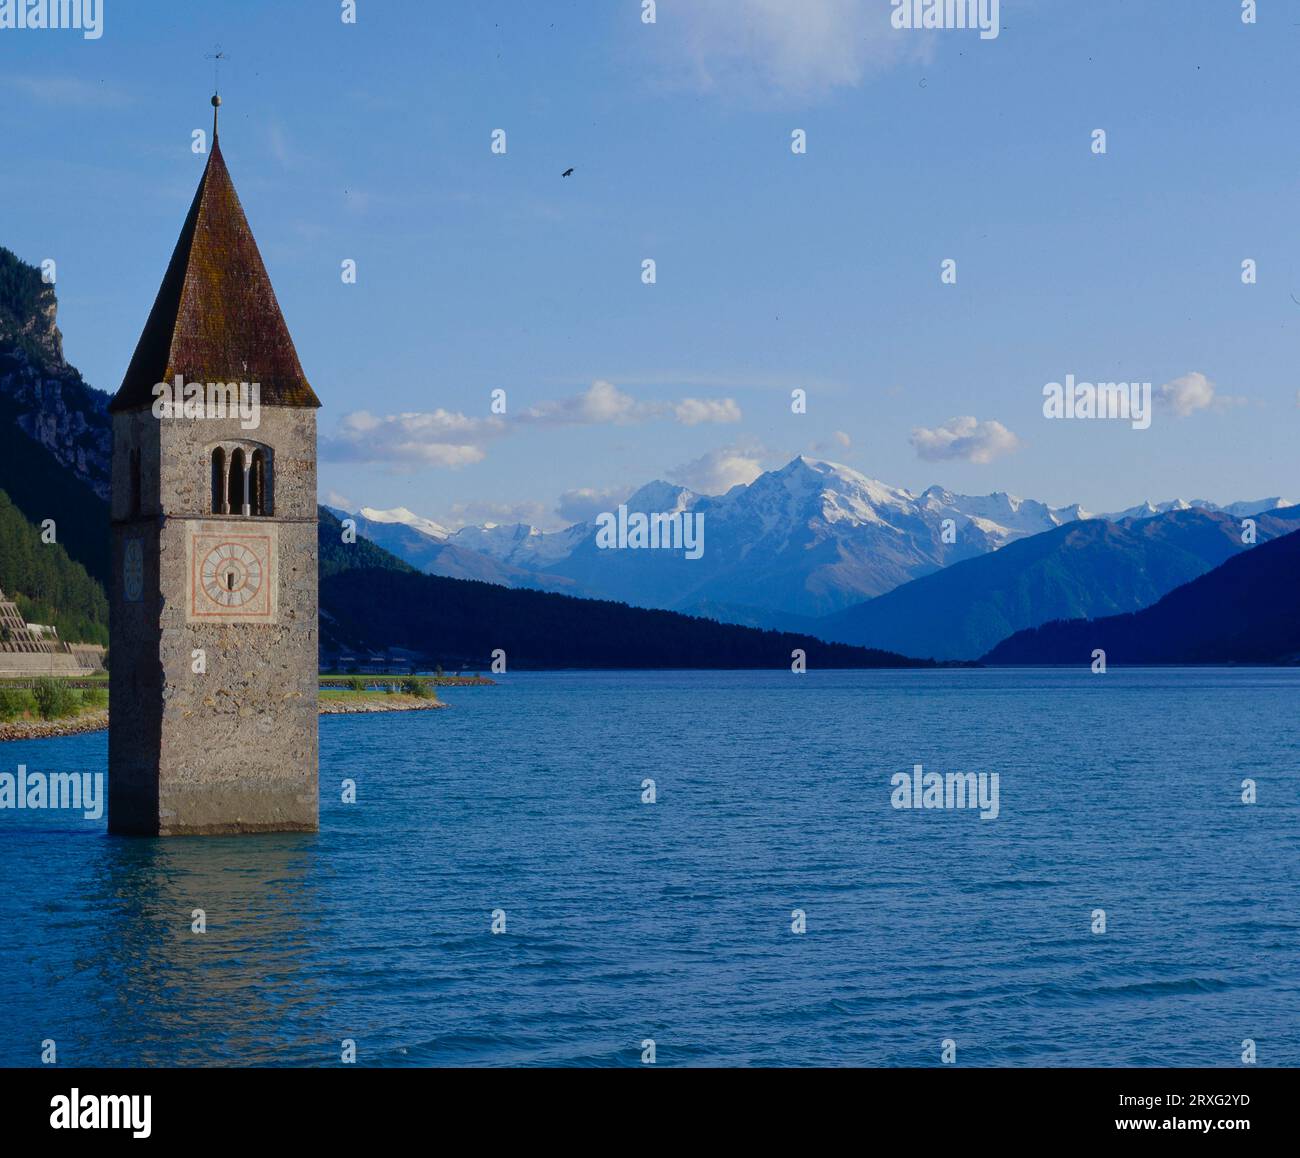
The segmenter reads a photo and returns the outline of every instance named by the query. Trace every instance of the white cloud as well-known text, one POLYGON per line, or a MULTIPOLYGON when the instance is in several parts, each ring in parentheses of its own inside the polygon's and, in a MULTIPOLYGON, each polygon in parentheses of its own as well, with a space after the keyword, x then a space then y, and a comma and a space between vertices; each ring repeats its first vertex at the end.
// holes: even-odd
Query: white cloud
POLYGON ((683 425, 692 426, 707 423, 733 423, 741 421, 742 415, 740 408, 733 399, 705 400, 687 398, 673 405, 673 410, 676 420, 683 425))
POLYGON ((544 425, 571 425, 624 424, 638 422, 646 417, 646 406, 605 380, 597 380, 586 392, 564 399, 544 402, 523 412, 519 419, 521 423, 544 425))
POLYGON ((670 417, 683 425, 693 426, 703 423, 739 422, 742 416, 739 405, 732 399, 703 400, 688 398, 675 402, 642 402, 607 381, 597 380, 583 393, 559 400, 544 402, 523 412, 517 421, 527 425, 596 425, 600 424, 629 425, 670 417))
POLYGON ((919 56, 930 48, 930 37, 897 32, 891 28, 889 3, 864 0, 688 0, 674 10, 672 22, 661 18, 660 30, 684 64, 685 78, 690 85, 708 91, 737 90, 817 98, 835 89, 859 85, 867 73, 908 55, 919 56))
POLYGON ((1193 372, 1160 386, 1157 397, 1179 417, 1187 417, 1199 411, 1213 408, 1219 410, 1246 404, 1244 397, 1219 394, 1214 383, 1201 372, 1193 372))
POLYGON ((505 423, 499 418, 478 419, 440 409, 429 413, 408 413, 379 417, 362 410, 343 417, 337 434, 322 441, 322 457, 336 461, 387 463, 396 466, 431 466, 455 469, 482 461, 486 456, 485 442, 505 433, 505 423))
POLYGON ((324 505, 350 512, 355 510, 352 500, 348 497, 335 490, 329 490, 325 495, 322 501, 324 505))
POLYGON ((828 439, 814 442, 810 446, 810 450, 816 454, 836 453, 850 449, 852 445, 852 438, 845 431, 834 431, 828 439))
POLYGON ((371 462, 400 467, 434 466, 454 469, 484 461, 488 443, 524 428, 550 428, 605 425, 623 426, 663 420, 691 427, 705 423, 735 423, 743 417, 739 406, 731 398, 706 400, 687 398, 674 402, 643 402, 600 379, 580 394, 536 405, 513 416, 472 417, 442 409, 380 416, 361 410, 344 416, 335 435, 322 440, 322 457, 334 461, 371 462))
POLYGON ((576 522, 587 522, 593 520, 600 513, 614 509, 630 495, 631 489, 626 487, 605 489, 587 488, 580 488, 564 492, 559 498, 556 505, 556 511, 568 526, 576 522))
POLYGON ((1159 397, 1181 417, 1185 417, 1198 410, 1207 408, 1213 403, 1215 391, 1214 386, 1203 373, 1194 372, 1162 385, 1159 390, 1159 397))
POLYGON ((724 493, 736 485, 752 483, 763 471, 762 458, 765 453, 761 447, 751 444, 716 449, 668 473, 668 480, 698 493, 708 495, 724 493))
POLYGON ((1019 449, 1022 445, 1018 437, 998 421, 980 421, 972 416, 954 417, 940 427, 932 429, 918 427, 912 431, 911 442, 919 457, 927 461, 949 461, 958 460, 978 464, 985 464, 1019 449))

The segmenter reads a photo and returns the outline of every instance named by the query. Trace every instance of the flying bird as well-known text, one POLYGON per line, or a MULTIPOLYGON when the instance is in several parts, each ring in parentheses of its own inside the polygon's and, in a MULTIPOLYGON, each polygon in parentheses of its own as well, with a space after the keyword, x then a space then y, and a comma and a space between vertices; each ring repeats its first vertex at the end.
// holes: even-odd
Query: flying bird
POLYGON ((574 173, 575 169, 571 167, 562 173, 562 177, 566 178, 574 173))

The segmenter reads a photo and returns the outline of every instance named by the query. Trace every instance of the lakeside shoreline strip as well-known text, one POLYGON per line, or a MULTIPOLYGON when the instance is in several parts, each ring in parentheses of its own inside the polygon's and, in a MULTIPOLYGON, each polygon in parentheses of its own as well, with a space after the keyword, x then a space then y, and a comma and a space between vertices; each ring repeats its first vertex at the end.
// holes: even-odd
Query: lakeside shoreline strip
MULTIPOLYGON (((16 720, 0 723, 0 742, 55 738, 106 730, 109 722, 108 711, 104 709, 65 719, 51 720, 16 720)), ((319 701, 319 715, 382 713, 404 711, 422 711, 446 709, 449 705, 436 699, 411 702, 388 703, 376 700, 352 704, 339 700, 332 699, 319 701)))

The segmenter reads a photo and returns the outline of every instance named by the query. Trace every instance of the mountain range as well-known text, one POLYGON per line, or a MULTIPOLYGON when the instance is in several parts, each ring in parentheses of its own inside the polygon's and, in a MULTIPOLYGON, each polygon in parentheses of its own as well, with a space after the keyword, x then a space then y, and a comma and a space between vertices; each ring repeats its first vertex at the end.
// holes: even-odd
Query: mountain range
MULTIPOLYGON (((1011 631, 1053 618, 1136 609, 1228 558, 1239 518, 1292 506, 1281 497, 1219 506, 1203 500, 1147 504, 1113 515, 1094 516, 1077 505, 1057 507, 1000 493, 972 497, 933 487, 919 494, 886 485, 846 466, 800 457, 720 496, 704 496, 659 480, 640 488, 624 502, 630 512, 694 512, 704 516, 705 552, 699 560, 685 559, 681 551, 611 551, 598 548, 594 521, 547 533, 527 525, 468 527, 452 532, 401 508, 390 511, 363 510, 353 515, 360 531, 426 573, 605 598, 762 627, 810 632, 823 638, 951 659, 974 659, 1011 631)), ((1283 527, 1265 521, 1260 537, 1282 533, 1283 527)))
POLYGON ((423 519, 402 508, 391 511, 380 511, 364 508, 351 515, 337 508, 327 508, 337 518, 351 518, 355 521, 358 533, 408 563, 418 571, 442 577, 476 580, 513 588, 520 587, 576 594, 575 583, 510 563, 508 551, 489 552, 469 546, 473 533, 482 530, 484 538, 491 539, 493 531, 516 532, 517 528, 466 528, 454 534, 427 519, 423 519))
POLYGON ((1131 614, 1049 623, 1015 634, 992 649, 983 662, 993 665, 1089 665, 1096 650, 1104 651, 1108 665, 1300 664, 1300 603, 1297 599, 1296 575, 1300 573, 1300 532, 1294 532, 1242 552, 1212 571, 1172 591, 1152 606, 1131 614))
POLYGON ((633 492, 624 504, 631 513, 689 512, 704 515, 706 542, 703 557, 689 561, 681 551, 628 552, 600 550, 594 521, 547 533, 527 525, 467 527, 455 532, 436 531, 406 510, 356 512, 359 529, 420 569, 436 574, 456 574, 467 565, 464 550, 490 559, 501 568, 495 581, 537 587, 691 612, 706 608, 718 618, 766 619, 771 626, 794 617, 809 619, 831 613, 952 563, 992 552, 1016 540, 1088 516, 1078 507, 1057 508, 1003 494, 972 498, 934 487, 918 495, 869 478, 847 467, 801 456, 719 496, 707 496, 658 480, 633 492))
POLYGON ((503 654, 510 668, 660 669, 790 669, 795 650, 802 651, 810 668, 915 668, 932 666, 930 662, 793 634, 766 631, 616 603, 423 574, 364 538, 345 543, 339 519, 322 507, 318 527, 322 667, 346 667, 377 654, 423 666, 487 668, 495 652, 503 654))
MULTIPOLYGON (((647 483, 624 500, 630 512, 704 515, 705 551, 695 560, 678 550, 601 550, 594 520, 547 532, 525 524, 448 527, 401 507, 355 511, 358 532, 384 557, 431 576, 684 613, 701 619, 773 630, 925 658, 974 660, 1014 633, 1055 621, 1138 611, 1242 553, 1241 520, 1253 517, 1261 544, 1295 527, 1300 508, 1279 497, 1219 506, 1202 499, 1143 504, 1106 516, 1007 495, 965 496, 935 486, 917 494, 873 479, 846 466, 801 456, 721 495, 703 495, 661 480, 647 483)), ((0 484, 18 513, 34 526, 52 518, 66 555, 102 585, 107 581, 107 502, 111 437, 106 394, 89 386, 64 358, 55 295, 36 269, 0 248, 0 484)), ((41 597, 42 615, 97 621, 93 606, 62 608, 41 597)), ((571 609, 567 619, 580 631, 581 614, 571 609)))
MULTIPOLYGON (((1012 543, 998 552, 958 563, 820 621, 813 629, 824 638, 941 659, 977 659, 1014 632, 1057 619, 1092 618, 1139 610, 1251 547, 1244 544, 1241 519, 1224 512, 1199 507, 1173 507, 1162 514, 1113 522, 1103 519, 1080 521, 1012 543)), ((1258 543, 1295 531, 1300 520, 1300 506, 1254 516, 1258 543)))
MULTIPOLYGON (((401 535, 404 548, 460 572, 457 578, 430 578, 363 536, 345 544, 337 519, 322 510, 319 537, 321 648, 486 664, 495 648, 507 649, 514 666, 667 667, 790 667, 792 650, 803 650, 814 667, 918 667, 927 662, 819 640, 541 592, 507 590, 503 582, 527 574, 494 554, 510 554, 501 531, 483 527, 480 537, 494 553, 448 544, 446 530, 409 512, 366 512, 359 521, 380 536, 401 535)), ((90 387, 64 358, 54 288, 8 250, 0 249, 0 576, 26 616, 58 625, 64 638, 104 641, 108 606, 103 589, 108 580, 108 494, 112 443, 107 394, 90 387), (53 518, 57 538, 53 546, 43 544, 37 526, 53 518)))

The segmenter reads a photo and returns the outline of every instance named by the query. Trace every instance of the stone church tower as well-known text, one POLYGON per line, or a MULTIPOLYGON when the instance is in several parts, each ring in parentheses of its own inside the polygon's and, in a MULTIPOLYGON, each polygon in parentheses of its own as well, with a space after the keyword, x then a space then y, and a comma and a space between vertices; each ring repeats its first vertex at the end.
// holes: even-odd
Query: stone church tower
POLYGON ((318 824, 318 696, 316 398, 301 365, 217 142, 215 119, 212 147, 202 180, 122 386, 113 400, 111 662, 109 761, 109 829, 113 833, 165 835, 317 830, 318 824))

